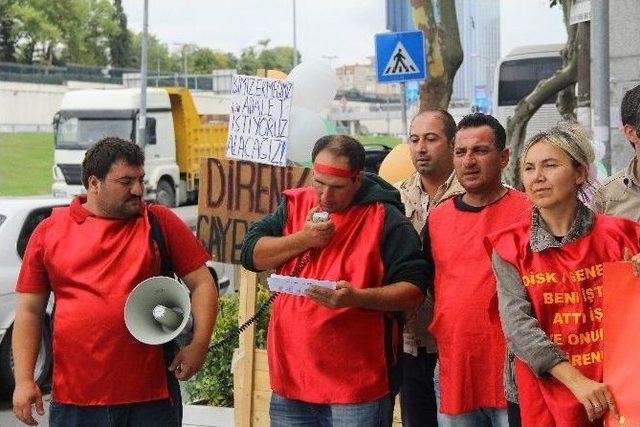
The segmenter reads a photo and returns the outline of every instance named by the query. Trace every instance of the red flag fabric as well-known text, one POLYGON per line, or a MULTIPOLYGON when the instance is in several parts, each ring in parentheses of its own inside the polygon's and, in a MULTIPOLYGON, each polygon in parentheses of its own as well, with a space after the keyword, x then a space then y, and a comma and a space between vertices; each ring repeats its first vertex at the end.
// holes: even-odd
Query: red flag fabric
POLYGON ((608 385, 618 406, 620 417, 618 421, 608 413, 604 424, 609 427, 640 427, 640 280, 633 275, 631 263, 626 262, 604 263, 603 309, 604 313, 604 342, 603 377, 604 383, 608 385))

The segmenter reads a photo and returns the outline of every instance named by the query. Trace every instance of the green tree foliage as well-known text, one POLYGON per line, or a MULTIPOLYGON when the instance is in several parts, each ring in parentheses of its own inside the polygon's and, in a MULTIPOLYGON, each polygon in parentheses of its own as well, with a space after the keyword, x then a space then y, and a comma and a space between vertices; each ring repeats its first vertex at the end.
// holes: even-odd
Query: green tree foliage
MULTIPOLYGON (((122 0, 0 0, 0 61, 48 65, 76 65, 111 66, 121 68, 140 68, 141 54, 141 34, 136 34, 127 29, 127 18, 122 6, 122 0)), ((240 74, 255 75, 258 69, 274 69, 289 73, 292 67, 293 48, 289 47, 269 47, 270 39, 265 39, 243 50, 239 58, 232 54, 205 47, 194 46, 186 50, 189 74, 210 74, 213 70, 236 68, 240 74)), ((149 33, 148 46, 148 69, 151 74, 183 73, 184 63, 183 51, 171 53, 167 45, 149 33)))
MULTIPOLYGON (((46 0, 34 0, 29 2, 23 1, 16 1, 10 7, 10 12, 15 20, 15 28, 18 44, 21 48, 19 55, 21 62, 32 63, 36 61, 45 64, 52 64, 54 60, 54 49, 61 40, 63 29, 62 17, 57 2, 51 3, 50 7, 46 7, 46 0)), ((68 16, 64 21, 69 21, 68 16)), ((66 3, 65 0, 59 3, 66 3)))
POLYGON ((107 65, 109 60, 108 41, 118 28, 113 18, 115 9, 109 0, 58 0, 53 2, 46 0, 9 0, 8 13, 13 21, 13 32, 20 61, 28 63, 54 64, 64 62, 80 64, 107 65))
POLYGON ((189 73, 202 74, 207 74, 216 69, 227 69, 235 67, 237 60, 231 53, 226 53, 208 48, 197 47, 188 54, 189 73))
POLYGON ((12 0, 0 0, 0 61, 11 62, 16 62, 16 40, 14 28, 14 20, 13 16, 10 12, 10 6, 15 2, 12 0))
POLYGON ((122 7, 122 0, 114 0, 114 7, 115 9, 113 19, 119 28, 112 34, 109 41, 110 45, 111 65, 115 67, 129 67, 132 59, 131 47, 131 34, 127 27, 127 18, 122 7))
MULTIPOLYGON (((224 407, 234 407, 233 392, 232 358, 234 349, 238 348, 239 340, 236 336, 230 343, 222 348, 213 350, 208 353, 206 361, 203 367, 197 374, 194 380, 187 383, 187 388, 191 401, 201 401, 209 405, 224 407)), ((238 328, 238 294, 230 296, 224 296, 220 298, 220 306, 214 335, 211 343, 216 343, 238 328)), ((268 310, 257 320, 255 340, 257 348, 266 348, 267 325, 269 316, 268 310)), ((269 292, 259 289, 257 297, 257 308, 269 299, 269 292)))
MULTIPOLYGON (((293 54, 293 48, 289 47, 278 47, 268 48, 269 39, 258 41, 257 46, 248 47, 243 50, 237 64, 238 74, 255 75, 258 69, 268 69, 278 70, 287 74, 292 70, 293 54)), ((301 55, 298 50, 298 62, 300 62, 301 55)))
MULTIPOLYGON (((275 47, 270 49, 266 49, 261 52, 258 58, 263 68, 279 70, 287 74, 291 71, 293 59, 293 48, 289 47, 275 47)), ((300 54, 298 52, 298 58, 300 58, 300 54)))
POLYGON ((257 70, 262 67, 258 59, 258 55, 255 47, 251 46, 242 50, 240 57, 237 64, 237 69, 239 74, 248 75, 255 75, 257 70))
MULTIPOLYGON (((149 74, 155 74, 159 69, 161 73, 174 72, 181 72, 181 61, 179 55, 171 55, 168 46, 160 41, 154 34, 148 34, 148 64, 149 74)), ((131 57, 128 63, 130 67, 136 68, 140 67, 142 44, 142 33, 135 34, 131 33, 131 57)))

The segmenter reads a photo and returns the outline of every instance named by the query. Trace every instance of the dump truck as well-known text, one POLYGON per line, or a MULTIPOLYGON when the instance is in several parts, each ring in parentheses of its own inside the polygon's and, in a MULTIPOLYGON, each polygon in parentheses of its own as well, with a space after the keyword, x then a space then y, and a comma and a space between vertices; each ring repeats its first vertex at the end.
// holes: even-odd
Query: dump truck
MULTIPOLYGON (((200 157, 224 157, 228 130, 227 122, 208 122, 209 117, 199 115, 189 90, 184 88, 149 88, 147 92, 147 114, 145 154, 145 198, 171 207, 197 200, 200 162, 200 157)), ((62 99, 60 110, 55 114, 53 122, 55 143, 52 190, 54 197, 65 198, 86 192, 81 179, 81 164, 87 149, 103 137, 114 136, 136 142, 136 125, 140 111, 140 89, 81 90, 68 92, 62 99)))

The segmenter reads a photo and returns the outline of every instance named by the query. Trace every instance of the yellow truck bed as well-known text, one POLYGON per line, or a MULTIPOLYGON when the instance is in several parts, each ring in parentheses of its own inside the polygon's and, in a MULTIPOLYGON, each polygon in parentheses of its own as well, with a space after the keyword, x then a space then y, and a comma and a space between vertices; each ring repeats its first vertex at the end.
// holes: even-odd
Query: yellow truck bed
POLYGON ((200 157, 215 157, 224 158, 226 150, 226 144, 228 133, 228 125, 224 123, 212 123, 202 124, 189 90, 185 88, 166 88, 170 98, 176 143, 176 159, 180 172, 185 175, 187 186, 187 191, 192 191, 196 189, 196 183, 199 177, 200 157))

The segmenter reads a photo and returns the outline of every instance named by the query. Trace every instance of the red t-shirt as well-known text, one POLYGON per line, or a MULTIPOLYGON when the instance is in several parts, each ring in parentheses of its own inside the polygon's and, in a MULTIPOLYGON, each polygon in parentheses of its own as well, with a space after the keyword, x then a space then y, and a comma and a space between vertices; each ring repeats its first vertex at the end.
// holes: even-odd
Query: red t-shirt
POLYGON ((159 205, 143 206, 142 215, 127 219, 112 219, 95 216, 83 207, 85 197, 76 197, 68 207, 54 209, 51 216, 42 222, 32 234, 26 250, 16 288, 17 292, 32 293, 53 292, 55 299, 53 336, 53 399, 59 402, 77 405, 108 405, 147 401, 168 398, 162 346, 152 346, 138 342, 127 330, 124 321, 124 306, 130 291, 141 281, 159 274, 160 254, 156 245, 151 243, 147 208, 154 213, 162 229, 170 257, 176 274, 183 276, 201 267, 210 257, 183 222, 171 210, 159 205))

